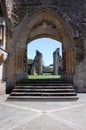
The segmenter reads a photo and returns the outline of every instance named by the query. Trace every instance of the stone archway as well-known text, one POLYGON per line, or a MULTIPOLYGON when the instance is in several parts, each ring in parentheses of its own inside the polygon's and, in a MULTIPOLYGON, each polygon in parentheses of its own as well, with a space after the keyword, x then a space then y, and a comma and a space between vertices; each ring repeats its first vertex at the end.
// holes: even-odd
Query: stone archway
POLYGON ((74 73, 74 57, 73 40, 72 35, 70 31, 70 30, 66 24, 66 22, 57 14, 50 9, 46 8, 44 8, 40 10, 34 12, 33 16, 29 17, 30 16, 26 15, 21 23, 17 29, 16 32, 18 32, 16 36, 13 40, 14 41, 14 45, 13 45, 15 48, 14 67, 11 73, 11 74, 13 73, 14 78, 16 81, 15 76, 16 75, 18 80, 26 77, 27 68, 26 63, 26 57, 27 51, 26 53, 27 43, 35 39, 40 38, 47 37, 52 38, 61 42, 62 44, 63 53, 64 61, 64 68, 65 72, 70 73, 74 73))

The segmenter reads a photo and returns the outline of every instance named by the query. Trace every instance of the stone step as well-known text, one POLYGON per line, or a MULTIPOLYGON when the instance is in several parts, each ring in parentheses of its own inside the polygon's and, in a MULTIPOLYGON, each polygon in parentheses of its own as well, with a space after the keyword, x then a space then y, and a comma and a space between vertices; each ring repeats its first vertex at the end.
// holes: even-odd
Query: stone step
POLYGON ((39 82, 35 81, 37 82, 21 82, 17 83, 17 85, 22 84, 71 84, 73 83, 65 82, 57 82, 53 81, 49 82, 50 81, 44 82, 46 81, 41 82, 37 81, 39 82))
POLYGON ((13 89, 13 92, 74 92, 74 89, 52 89, 54 88, 51 89, 47 88, 49 89, 40 88, 42 89, 38 89, 32 88, 34 89, 28 88, 30 89, 13 89))
POLYGON ((63 84, 59 85, 61 84, 56 85, 58 84, 34 84, 36 85, 30 84, 25 84, 23 85, 18 85, 21 86, 71 86, 71 84, 64 84, 66 85, 63 84))
POLYGON ((64 85, 62 86, 67 85, 72 85, 72 83, 67 80, 63 81, 65 80, 51 79, 34 79, 30 80, 32 79, 28 79, 26 80, 22 80, 16 83, 16 85, 21 85, 21 86, 25 85, 23 86, 28 85, 32 85, 37 86, 41 85, 46 86, 46 85, 50 86, 51 85, 52 86, 57 85, 61 85, 59 86, 64 85))
POLYGON ((51 83, 20 83, 15 85, 18 86, 71 86, 73 84, 69 83, 57 83, 53 82, 55 83, 49 82, 51 83))
POLYGON ((70 80, 65 79, 63 79, 59 78, 61 79, 53 78, 48 79, 50 78, 46 79, 23 79, 17 82, 17 83, 20 82, 53 82, 51 81, 58 82, 70 82, 70 80))
POLYGON ((18 89, 73 89, 73 86, 68 86, 64 85, 66 86, 16 86, 13 88, 18 89))
POLYGON ((63 80, 51 79, 42 79, 38 80, 40 79, 35 80, 31 79, 33 80, 22 80, 18 82, 17 83, 14 88, 13 90, 8 98, 11 99, 11 98, 14 99, 20 98, 21 99, 27 99, 32 98, 30 99, 35 98, 33 99, 37 98, 35 99, 40 98, 38 99, 43 98, 53 98, 60 99, 61 96, 61 99, 65 99, 66 96, 66 99, 76 99, 74 98, 78 96, 77 95, 73 87, 72 83, 67 80, 63 80))
POLYGON ((8 98, 6 99, 13 100, 11 99, 16 100, 21 100, 19 101, 24 100, 26 101, 27 100, 37 99, 35 100, 39 99, 43 100, 42 99, 45 101, 44 99, 47 99, 45 100, 50 99, 48 100, 54 99, 55 101, 55 99, 64 101, 62 100, 68 100, 66 101, 71 100, 77 100, 79 98, 76 96, 8 96, 8 98))
POLYGON ((65 92, 67 93, 63 92, 57 93, 53 93, 49 92, 51 93, 47 92, 46 93, 44 92, 39 93, 41 92, 12 92, 10 96, 76 96, 76 93, 74 92, 65 92))

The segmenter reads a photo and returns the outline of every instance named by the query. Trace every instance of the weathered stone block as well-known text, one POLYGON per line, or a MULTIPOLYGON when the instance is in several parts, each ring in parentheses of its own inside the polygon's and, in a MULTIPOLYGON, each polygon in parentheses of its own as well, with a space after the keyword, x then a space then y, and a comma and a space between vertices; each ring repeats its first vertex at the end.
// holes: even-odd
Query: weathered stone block
POLYGON ((86 86, 85 88, 86 84, 86 60, 83 61, 83 62, 78 65, 77 64, 76 71, 76 75, 74 77, 74 84, 78 92, 86 92, 86 86))
POLYGON ((0 81, 0 95, 4 95, 6 92, 6 82, 0 81))

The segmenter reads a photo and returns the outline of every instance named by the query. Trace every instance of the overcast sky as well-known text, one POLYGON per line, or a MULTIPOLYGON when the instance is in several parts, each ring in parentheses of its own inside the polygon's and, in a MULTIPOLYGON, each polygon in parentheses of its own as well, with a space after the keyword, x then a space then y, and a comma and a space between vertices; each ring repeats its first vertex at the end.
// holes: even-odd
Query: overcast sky
POLYGON ((49 65, 53 63, 53 52, 58 48, 60 48, 60 55, 62 55, 62 44, 59 42, 50 38, 38 38, 40 39, 33 40, 33 41, 29 43, 27 49, 28 47, 27 51, 28 49, 27 53, 27 57, 30 59, 34 59, 34 58, 36 54, 36 50, 39 50, 43 55, 43 59, 44 65, 48 66, 49 65))

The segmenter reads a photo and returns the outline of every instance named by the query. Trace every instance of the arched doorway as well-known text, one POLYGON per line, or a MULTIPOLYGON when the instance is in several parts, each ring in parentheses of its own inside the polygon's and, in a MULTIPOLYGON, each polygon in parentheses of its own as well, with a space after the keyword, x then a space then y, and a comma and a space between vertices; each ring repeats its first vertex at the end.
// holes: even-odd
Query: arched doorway
POLYGON ((29 76, 27 77, 32 78, 56 78, 60 77, 60 76, 62 72, 62 43, 61 43, 56 40, 49 38, 39 38, 37 39, 36 39, 27 44, 27 54, 28 68, 28 72, 29 76), (56 56, 56 60, 54 54, 54 52, 56 56), (58 76, 53 76, 56 75, 58 76), (57 51, 58 49, 58 53, 57 51))
MULTIPOLYGON (((29 18, 29 17, 30 16, 26 15, 19 28, 18 35, 17 35, 14 40, 17 41, 13 43, 15 43, 15 63, 13 75, 19 76, 19 79, 21 79, 23 75, 24 79, 26 76, 27 70, 27 66, 26 62, 27 58, 26 59, 27 53, 27 43, 35 39, 44 37, 51 38, 55 39, 56 40, 61 42, 62 43, 63 55, 63 64, 64 72, 69 74, 73 74, 74 72, 74 55, 73 40, 72 35, 69 28, 68 27, 63 19, 58 15, 50 9, 44 8, 40 10, 39 9, 36 13, 35 11, 33 16, 29 18)), ((17 78, 18 80, 18 77, 17 78)))

